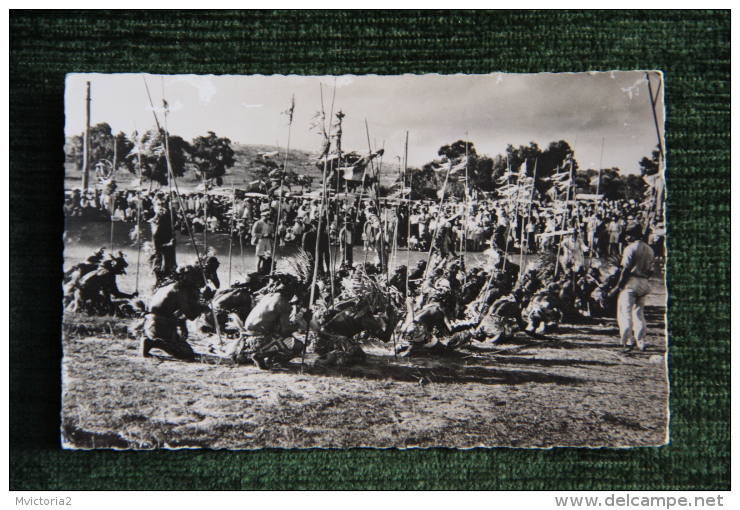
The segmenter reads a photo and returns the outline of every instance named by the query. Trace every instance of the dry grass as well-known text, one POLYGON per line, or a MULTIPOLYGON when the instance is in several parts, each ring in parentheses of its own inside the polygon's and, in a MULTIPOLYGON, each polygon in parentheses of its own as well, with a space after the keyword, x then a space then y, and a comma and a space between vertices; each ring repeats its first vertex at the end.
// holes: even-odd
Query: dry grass
MULTIPOLYGON (((302 374, 299 359, 282 371, 264 372, 252 366, 236 366, 211 354, 198 363, 179 362, 156 350, 154 358, 139 358, 136 340, 125 335, 126 323, 107 317, 65 316, 62 434, 66 448, 202 448, 413 447, 457 447, 647 446, 666 443, 668 422, 664 287, 656 280, 657 289, 650 297, 647 353, 621 354, 614 319, 565 326, 547 342, 537 342, 521 334, 504 345, 475 344, 448 358, 394 358, 389 344, 367 344, 368 363, 360 367, 337 369, 313 369, 314 355, 309 354, 302 374)), ((191 342, 198 353, 218 352, 217 339, 192 331, 191 342)), ((88 256, 90 246, 67 245, 67 265, 88 256)), ((120 281, 121 290, 132 292, 135 270, 120 281)), ((139 288, 148 289, 150 275, 142 268, 139 288)))
MULTIPOLYGON (((366 366, 322 371, 311 366, 314 356, 310 354, 303 374, 298 360, 282 371, 264 372, 250 366, 236 366, 212 356, 201 362, 183 364, 162 354, 146 360, 137 356, 135 340, 109 333, 90 336, 71 334, 65 339, 63 421, 65 446, 84 448, 112 447, 116 448, 203 447, 213 448, 306 447, 453 447, 506 446, 529 447, 572 446, 645 446, 665 443, 667 430, 667 386, 664 339, 658 328, 650 328, 648 353, 621 354, 612 323, 564 328, 554 341, 540 344, 521 337, 506 345, 476 345, 452 358, 395 359, 385 346, 369 346, 369 361, 366 366)), ((195 349, 205 353, 212 338, 194 339, 195 349)), ((652 320, 658 321, 660 313, 656 308, 652 320)))

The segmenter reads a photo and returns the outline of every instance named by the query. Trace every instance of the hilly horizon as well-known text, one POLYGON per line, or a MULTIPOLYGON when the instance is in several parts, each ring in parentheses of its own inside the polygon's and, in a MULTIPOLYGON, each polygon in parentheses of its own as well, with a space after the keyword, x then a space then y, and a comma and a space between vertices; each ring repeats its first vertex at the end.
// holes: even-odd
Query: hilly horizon
MULTIPOLYGON (((236 162, 233 167, 226 170, 221 188, 232 188, 243 189, 256 178, 252 168, 260 153, 278 152, 272 159, 280 165, 286 163, 285 154, 285 147, 270 145, 231 143, 236 162)), ((303 174, 313 178, 311 190, 321 189, 322 171, 316 166, 315 161, 318 156, 318 151, 312 152, 291 148, 287 158, 287 168, 298 174, 303 174)), ((183 177, 176 178, 180 190, 186 192, 194 190, 200 183, 191 164, 187 164, 183 177)), ((65 163, 65 189, 69 190, 75 187, 81 187, 82 181, 82 171, 74 167, 73 163, 65 163)), ((131 189, 138 187, 138 176, 120 168, 116 173, 116 182, 119 189, 131 189)), ((389 186, 394 183, 398 176, 399 168, 381 161, 381 174, 380 183, 384 186, 389 186)), ((90 188, 99 187, 97 178, 92 171, 90 177, 90 188)), ((149 183, 145 181, 145 186, 149 188, 149 183)), ((153 188, 158 186, 155 182, 153 188)))

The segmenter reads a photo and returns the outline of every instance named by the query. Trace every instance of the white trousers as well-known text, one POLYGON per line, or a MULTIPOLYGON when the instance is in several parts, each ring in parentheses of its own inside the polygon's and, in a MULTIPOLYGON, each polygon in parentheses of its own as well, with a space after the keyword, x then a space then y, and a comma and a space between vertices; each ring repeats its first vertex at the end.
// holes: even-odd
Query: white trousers
POLYGON ((636 341, 637 347, 641 350, 645 348, 646 325, 644 315, 645 298, 649 293, 651 289, 648 278, 630 277, 624 287, 619 294, 617 306, 617 318, 620 331, 620 340, 622 346, 631 345, 636 341))

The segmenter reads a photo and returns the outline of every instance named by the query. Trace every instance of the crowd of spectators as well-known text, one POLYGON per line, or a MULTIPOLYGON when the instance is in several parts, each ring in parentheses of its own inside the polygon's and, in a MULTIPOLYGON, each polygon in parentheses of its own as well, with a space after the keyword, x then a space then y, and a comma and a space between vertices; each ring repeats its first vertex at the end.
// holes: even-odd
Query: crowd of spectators
MULTIPOLYGON (((560 244, 562 234, 570 238, 571 249, 578 249, 590 256, 603 257, 620 253, 620 235, 638 224, 645 230, 647 242, 653 247, 658 257, 664 256, 665 225, 652 212, 652 207, 632 200, 607 201, 533 202, 513 207, 508 199, 483 199, 441 205, 428 201, 412 201, 380 199, 379 203, 366 198, 361 201, 329 198, 327 205, 327 215, 322 218, 322 232, 327 226, 331 244, 364 245, 366 249, 376 249, 380 242, 391 248, 395 236, 397 246, 425 251, 429 250, 441 225, 446 225, 451 246, 458 252, 483 250, 492 244, 509 253, 533 253, 553 249, 560 244)), ((192 193, 182 193, 179 200, 175 196, 175 230, 184 234, 190 225, 194 233, 207 232, 231 234, 249 242, 253 224, 267 211, 276 229, 278 246, 299 245, 310 225, 317 226, 322 202, 317 196, 289 196, 281 200, 276 197, 244 196, 237 192, 236 199, 229 193, 192 193)), ((143 192, 138 196, 136 190, 119 190, 107 195, 99 189, 84 192, 76 188, 67 195, 64 206, 66 217, 96 221, 123 221, 135 223, 140 210, 141 221, 150 221, 155 215, 154 203, 158 201, 169 202, 169 192, 143 192)))

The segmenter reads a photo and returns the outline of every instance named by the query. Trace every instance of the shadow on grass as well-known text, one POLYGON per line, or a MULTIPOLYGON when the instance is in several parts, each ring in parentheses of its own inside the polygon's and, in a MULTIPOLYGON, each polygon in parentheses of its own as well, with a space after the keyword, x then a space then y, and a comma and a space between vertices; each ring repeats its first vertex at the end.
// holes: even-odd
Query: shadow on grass
POLYGON ((597 366, 608 367, 620 365, 622 363, 613 363, 593 360, 573 359, 549 359, 527 358, 512 356, 497 356, 495 361, 499 363, 513 365, 533 365, 546 367, 569 366, 597 366))
MULTIPOLYGON (((532 383, 570 385, 576 385, 587 381, 580 378, 533 372, 517 369, 508 370, 496 367, 466 365, 463 360, 448 357, 431 360, 418 358, 406 359, 407 363, 396 362, 392 358, 368 355, 366 362, 363 366, 323 368, 311 366, 305 369, 306 373, 330 377, 348 377, 375 380, 392 380, 400 382, 461 384, 470 383, 492 385, 514 385, 532 383)), ((289 370, 299 370, 299 364, 289 370)))

